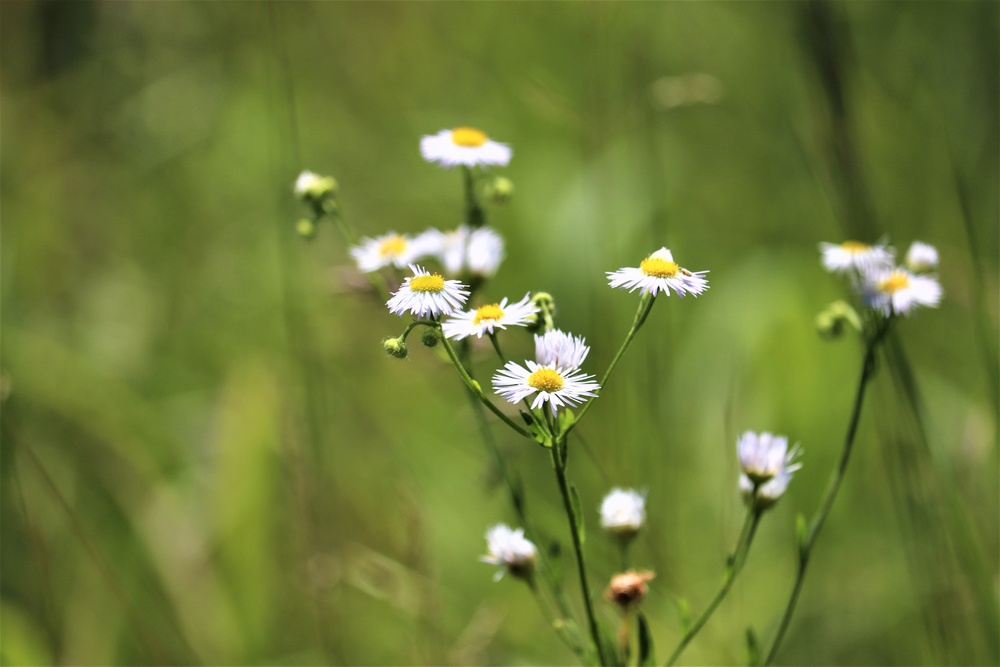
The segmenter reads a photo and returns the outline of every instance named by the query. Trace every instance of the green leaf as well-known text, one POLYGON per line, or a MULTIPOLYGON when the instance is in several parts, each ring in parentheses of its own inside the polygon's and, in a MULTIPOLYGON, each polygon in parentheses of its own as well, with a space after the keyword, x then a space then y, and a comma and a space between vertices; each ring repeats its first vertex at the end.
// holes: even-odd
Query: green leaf
POLYGON ((760 646, 758 637, 752 627, 747 627, 746 634, 746 638, 748 653, 748 660, 751 667, 759 665, 760 653, 760 646))
POLYGON ((579 656, 584 656, 587 652, 587 648, 581 632, 575 621, 571 619, 555 619, 553 622, 553 627, 555 631, 572 650, 579 656))
POLYGON ((638 663, 641 667, 655 664, 655 658, 652 635, 645 616, 642 612, 638 612, 638 646, 639 650, 638 663))
POLYGON ((682 598, 676 598, 676 604, 682 633, 687 633, 691 626, 691 611, 690 606, 686 599, 682 598))
POLYGON ((604 627, 599 624, 599 629, 598 633, 602 649, 606 664, 618 667, 624 667, 625 662, 617 649, 615 640, 604 627))
POLYGON ((796 515, 796 541, 799 549, 800 555, 804 553, 807 547, 808 534, 807 533, 807 526, 805 517, 801 513, 796 515))
POLYGON ((575 486, 570 484, 570 494, 573 513, 573 521, 577 534, 581 547, 585 541, 585 524, 582 511, 582 506, 578 492, 575 486))
POLYGON ((558 421, 561 433, 565 433, 575 422, 576 418, 572 410, 565 408, 559 412, 558 421))

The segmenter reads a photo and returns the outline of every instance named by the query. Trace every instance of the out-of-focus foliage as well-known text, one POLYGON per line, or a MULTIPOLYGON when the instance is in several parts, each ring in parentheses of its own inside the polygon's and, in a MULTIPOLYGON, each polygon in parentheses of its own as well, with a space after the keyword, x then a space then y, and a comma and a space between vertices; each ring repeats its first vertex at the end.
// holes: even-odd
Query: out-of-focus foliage
MULTIPOLYGON (((616 572, 616 550, 597 531, 599 498, 614 484, 648 488, 649 527, 633 548, 635 564, 658 572, 643 607, 661 655, 679 638, 678 598, 698 613, 713 595, 741 520, 734 444, 741 429, 779 431, 802 443, 804 467, 764 524, 734 592, 683 657, 689 664, 742 664, 747 626, 769 639, 793 578, 795 514, 812 514, 842 442, 862 352, 854 340, 822 341, 814 330, 815 315, 845 290, 818 265, 817 242, 888 237, 901 251, 916 238, 940 249, 943 305, 903 322, 867 405, 848 479, 823 534, 780 660, 790 664, 997 663, 998 460, 997 437, 998 5, 994 3, 377 3, 15 2, 0 3, 2 272, 2 664, 439 664, 572 662, 518 580, 491 581, 492 569, 476 562, 489 524, 513 520, 459 382, 437 353, 412 342, 409 362, 388 358, 379 343, 403 327, 362 285, 334 228, 324 226, 312 243, 298 238, 292 182, 304 167, 337 177, 344 214, 363 234, 455 227, 462 215, 461 177, 420 160, 419 136, 457 125, 478 126, 514 147, 512 202, 491 212, 491 222, 507 239, 509 257, 486 293, 497 298, 544 288, 557 297, 560 325, 589 339, 588 371, 603 371, 629 326, 638 297, 607 288, 604 275, 666 244, 692 270, 710 270, 711 289, 699 299, 664 299, 578 433, 570 465, 591 529, 586 546, 596 587, 616 572)), ((578 603, 565 524, 547 456, 496 427, 497 437, 525 478, 529 509, 546 534, 561 544, 570 600, 578 603)), ((531 347, 517 331, 505 343, 515 358, 531 347)), ((599 619, 613 629, 616 611, 599 599, 599 619)))

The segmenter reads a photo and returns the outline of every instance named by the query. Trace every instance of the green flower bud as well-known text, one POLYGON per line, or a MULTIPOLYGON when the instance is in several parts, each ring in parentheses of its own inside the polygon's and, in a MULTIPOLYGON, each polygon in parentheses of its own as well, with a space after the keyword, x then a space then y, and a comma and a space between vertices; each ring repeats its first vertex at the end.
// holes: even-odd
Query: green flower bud
POLYGON ((555 328, 554 321, 554 316, 556 312, 555 302, 551 294, 544 292, 537 292, 532 295, 531 303, 537 307, 538 311, 534 316, 534 321, 527 325, 528 330, 534 333, 542 333, 555 328))
POLYGON ((399 338, 390 338, 383 341, 383 346, 386 353, 393 357, 400 359, 407 358, 408 354, 407 348, 403 340, 399 338))
POLYGON ((816 317, 816 325, 818 333, 825 339, 834 339, 842 336, 846 326, 850 325, 857 331, 862 331, 862 323, 860 318, 852 307, 844 301, 837 301, 832 303, 816 317))
POLYGON ((426 347, 431 348, 437 345, 440 339, 437 330, 426 326, 421 337, 421 341, 426 347))
POLYGON ((296 223, 295 227, 298 234, 304 238, 312 238, 316 232, 316 226, 314 222, 307 218, 301 218, 296 223))
POLYGON ((497 176, 489 183, 484 187, 484 195, 496 205, 502 205, 508 202, 512 196, 514 191, 514 185, 508 178, 501 176, 497 176))

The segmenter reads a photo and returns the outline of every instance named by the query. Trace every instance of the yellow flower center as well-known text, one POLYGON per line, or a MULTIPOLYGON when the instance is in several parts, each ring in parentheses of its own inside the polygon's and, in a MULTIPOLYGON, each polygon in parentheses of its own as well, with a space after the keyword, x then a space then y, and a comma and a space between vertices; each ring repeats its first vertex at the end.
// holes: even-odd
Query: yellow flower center
POLYGON ((451 130, 451 137, 454 144, 465 147, 479 147, 483 145, 487 142, 488 138, 486 134, 478 129, 467 127, 459 127, 451 130))
POLYGON ((660 278, 668 278, 676 276, 680 270, 679 265, 674 262, 652 257, 650 257, 640 262, 640 269, 645 275, 660 278))
POLYGON ((387 237, 379 246, 379 254, 384 257, 391 255, 396 255, 400 254, 404 251, 408 241, 403 237, 398 235, 387 237))
POLYGON ((855 241, 846 241, 841 244, 841 248, 849 253, 856 254, 870 250, 870 246, 867 244, 855 241))
POLYGON ((879 290, 888 294, 892 294, 902 289, 905 289, 909 284, 909 278, 905 273, 899 272, 894 272, 888 277, 881 281, 878 286, 879 290))
POLYGON ((438 274, 417 276, 411 279, 409 284, 412 291, 422 293, 435 292, 441 292, 444 287, 444 280, 442 276, 438 274))
POLYGON ((473 324, 479 325, 485 321, 496 321, 502 319, 504 312, 497 303, 483 306, 477 309, 476 314, 473 319, 473 324))
POLYGON ((530 375, 527 380, 528 384, 534 388, 544 392, 554 392, 563 388, 564 384, 563 378, 554 370, 547 368, 541 368, 530 375))

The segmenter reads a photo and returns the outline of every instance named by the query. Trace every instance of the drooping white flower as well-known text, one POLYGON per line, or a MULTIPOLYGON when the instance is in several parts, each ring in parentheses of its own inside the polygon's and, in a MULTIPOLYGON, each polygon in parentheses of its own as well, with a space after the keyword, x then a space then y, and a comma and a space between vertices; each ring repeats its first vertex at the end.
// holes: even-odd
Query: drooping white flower
POLYGON ((350 253, 357 263, 359 270, 366 273, 375 271, 391 265, 399 268, 403 268, 416 261, 421 252, 421 248, 413 243, 413 239, 408 236, 390 231, 386 234, 372 238, 363 238, 359 244, 352 247, 350 253))
POLYGON ((541 365, 561 368, 568 371, 579 368, 588 355, 590 349, 587 345, 584 338, 565 333, 555 328, 543 334, 534 336, 536 348, 535 361, 541 365))
POLYGON ((692 272, 680 266, 674 261, 671 251, 664 247, 653 253, 641 262, 639 268, 629 267, 606 273, 611 287, 632 290, 641 289, 641 294, 650 293, 655 297, 660 290, 669 295, 671 290, 681 297, 687 294, 699 295, 708 289, 708 281, 702 276, 709 271, 692 272))
POLYGON ((500 567, 493 579, 497 581, 502 578, 503 574, 508 572, 513 576, 523 578, 529 578, 533 572, 537 561, 538 554, 535 545, 525 537, 523 529, 513 529, 503 524, 497 524, 488 530, 486 535, 488 554, 479 558, 483 562, 500 567))
POLYGON ((919 241, 915 241, 910 245, 905 258, 905 265, 912 273, 926 273, 932 271, 937 268, 939 260, 938 251, 934 246, 919 241))
POLYGON ((635 536, 645 523, 645 494, 631 489, 615 488, 604 497, 600 509, 602 527, 610 533, 622 539, 629 539, 635 536))
POLYGON ((924 275, 917 275, 901 268, 890 268, 864 273, 861 288, 862 300, 865 306, 880 311, 885 315, 898 314, 909 315, 916 307, 938 307, 943 291, 936 278, 924 275))
POLYGON ((783 470, 790 473, 800 468, 800 464, 794 463, 794 459, 797 454, 797 447, 789 451, 787 437, 764 432, 759 434, 751 431, 747 431, 740 436, 737 444, 738 456, 742 470, 752 481, 760 484, 774 478, 783 470))
POLYGON ((479 165, 507 165, 511 159, 512 151, 509 146, 492 140, 482 131, 471 127, 459 127, 440 131, 438 134, 424 136, 421 140, 421 153, 425 160, 449 167, 460 165, 471 167, 479 165))
POLYGON ((508 326, 523 326, 531 322, 538 308, 530 302, 530 294, 526 294, 519 302, 508 305, 508 300, 505 296, 499 303, 488 304, 466 312, 457 313, 442 324, 442 330, 446 337, 458 340, 474 335, 480 338, 485 334, 493 334, 496 328, 504 329, 508 326))
POLYGON ((794 462, 800 450, 796 447, 789 451, 786 437, 764 433, 758 434, 747 430, 740 438, 737 444, 739 458, 743 471, 739 480, 739 489, 745 503, 753 506, 760 512, 773 505, 786 490, 794 472, 801 468, 801 463, 794 462))
POLYGON ((526 368, 512 361, 507 363, 504 368, 495 373, 492 380, 495 391, 511 403, 517 403, 536 393, 530 407, 534 409, 548 402, 554 415, 560 406, 571 406, 579 404, 587 397, 593 397, 600 386, 588 375, 579 370, 566 370, 538 364, 529 360, 525 362, 526 368))
POLYGON ((398 290, 387 302, 390 312, 401 315, 408 312, 418 317, 435 316, 450 314, 463 306, 469 294, 464 285, 457 280, 446 280, 438 274, 432 274, 419 266, 410 264, 409 268, 415 275, 406 278, 398 290))
POLYGON ((884 244, 871 245, 855 241, 847 241, 840 244, 820 243, 819 247, 822 254, 821 260, 824 267, 831 272, 842 273, 850 271, 863 272, 874 270, 879 268, 892 266, 895 254, 894 249, 884 244))

